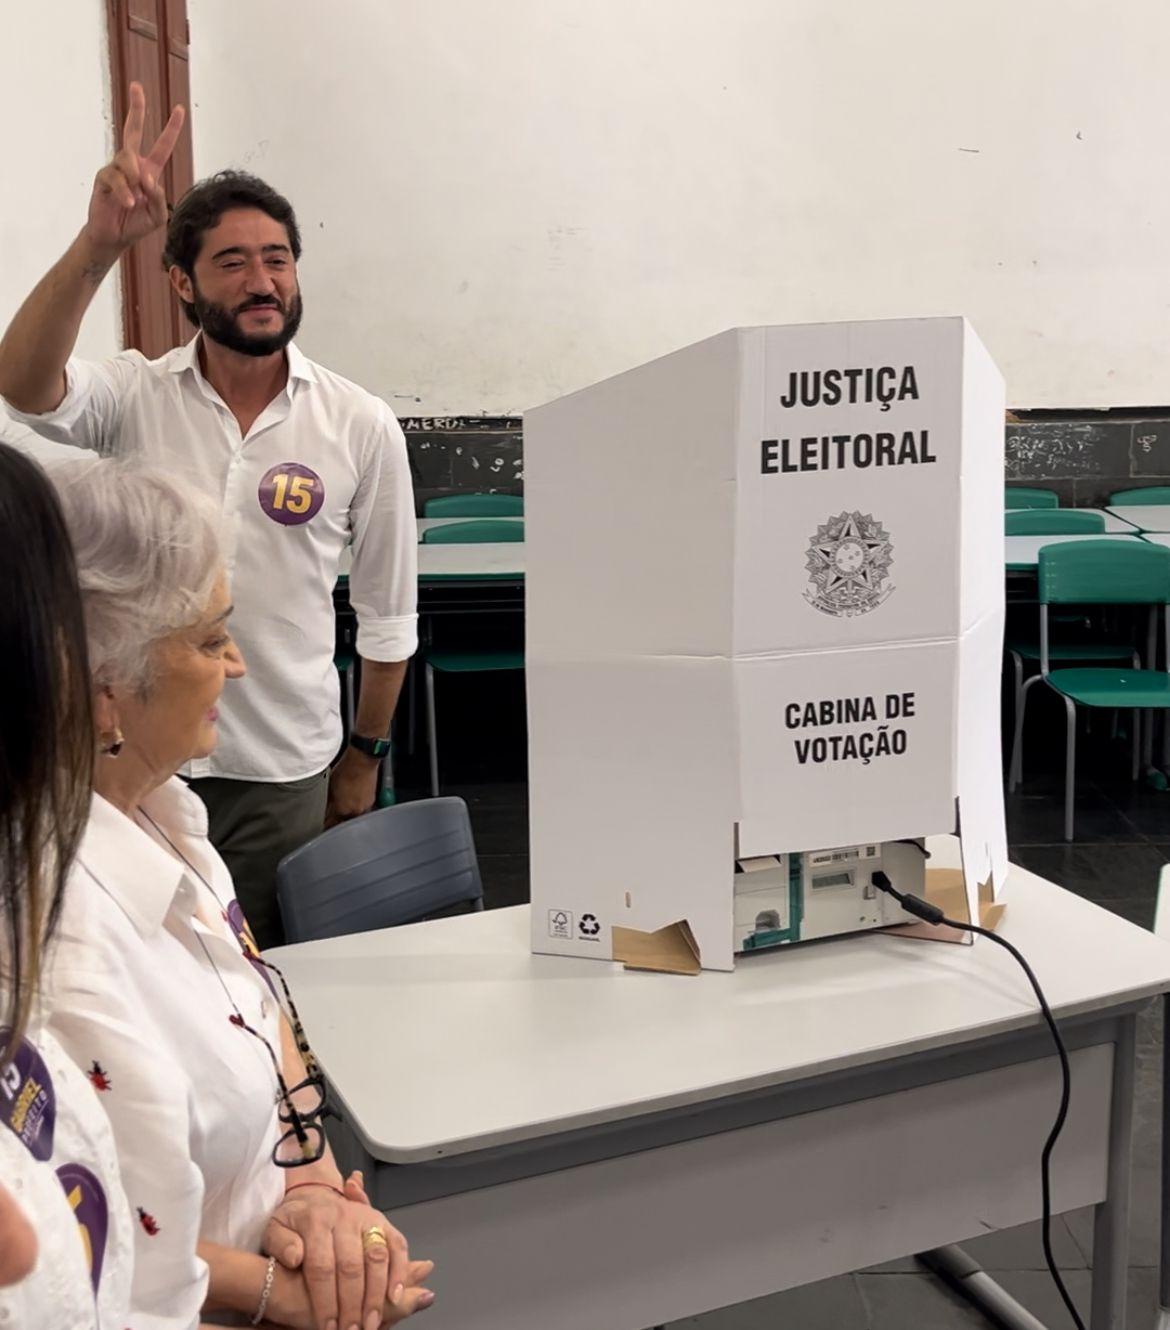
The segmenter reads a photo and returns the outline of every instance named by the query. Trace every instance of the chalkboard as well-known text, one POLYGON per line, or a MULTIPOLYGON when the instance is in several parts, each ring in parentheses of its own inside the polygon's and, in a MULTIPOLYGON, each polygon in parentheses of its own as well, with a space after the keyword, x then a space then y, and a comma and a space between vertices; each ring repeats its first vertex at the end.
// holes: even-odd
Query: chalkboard
POLYGON ((1035 422, 1018 426, 1008 426, 1005 441, 1005 476, 1010 481, 1022 481, 1099 476, 1124 476, 1130 473, 1130 453, 1133 430, 1131 423, 1035 422))

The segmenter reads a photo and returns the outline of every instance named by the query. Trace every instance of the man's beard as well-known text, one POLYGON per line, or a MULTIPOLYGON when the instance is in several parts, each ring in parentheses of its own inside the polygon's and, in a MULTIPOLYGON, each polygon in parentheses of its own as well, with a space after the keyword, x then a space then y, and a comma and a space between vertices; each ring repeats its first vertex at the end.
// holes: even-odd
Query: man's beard
POLYGON ((265 357, 284 350, 299 329, 303 313, 303 300, 298 290, 286 307, 276 296, 268 298, 253 297, 231 310, 224 306, 205 300, 195 288, 193 304, 201 331, 214 342, 236 352, 253 357, 265 357), (271 307, 283 314, 283 323, 279 332, 251 334, 245 333, 237 322, 238 316, 248 309, 257 307, 271 307))

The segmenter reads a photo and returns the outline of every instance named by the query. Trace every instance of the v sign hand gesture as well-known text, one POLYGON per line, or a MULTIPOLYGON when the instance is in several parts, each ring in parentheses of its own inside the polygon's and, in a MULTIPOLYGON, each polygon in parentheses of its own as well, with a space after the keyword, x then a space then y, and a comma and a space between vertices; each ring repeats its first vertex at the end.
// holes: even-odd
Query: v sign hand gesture
POLYGON ((144 155, 142 149, 146 109, 145 95, 141 84, 132 82, 129 91, 129 108, 123 129, 121 147, 111 162, 100 170, 95 179, 86 226, 87 237, 95 250, 109 257, 111 261, 139 240, 164 224, 167 219, 167 203, 161 181, 163 171, 172 154, 184 122, 184 108, 176 106, 149 152, 144 155))
POLYGON ((126 249, 167 222, 167 203, 160 178, 174 150, 184 122, 184 109, 176 106, 148 154, 141 153, 147 105, 141 85, 132 82, 121 147, 114 159, 97 173, 85 225, 63 256, 36 286, 13 317, 0 343, 0 396, 18 410, 39 414, 55 409, 63 399, 67 384, 65 367, 74 347, 82 318, 106 274, 126 249))

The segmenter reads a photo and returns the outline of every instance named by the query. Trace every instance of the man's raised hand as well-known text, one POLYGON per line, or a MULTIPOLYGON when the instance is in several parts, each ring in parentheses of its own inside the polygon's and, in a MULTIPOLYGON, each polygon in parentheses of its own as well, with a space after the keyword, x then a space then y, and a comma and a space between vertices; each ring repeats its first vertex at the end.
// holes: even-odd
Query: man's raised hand
POLYGON ((112 259, 142 238, 167 222, 167 204, 161 180, 163 171, 172 154, 184 122, 184 108, 174 107, 166 124, 148 153, 143 156, 142 147, 146 108, 143 86, 134 81, 129 88, 129 108, 123 129, 121 146, 111 162, 101 169, 96 176, 85 230, 94 248, 112 259))

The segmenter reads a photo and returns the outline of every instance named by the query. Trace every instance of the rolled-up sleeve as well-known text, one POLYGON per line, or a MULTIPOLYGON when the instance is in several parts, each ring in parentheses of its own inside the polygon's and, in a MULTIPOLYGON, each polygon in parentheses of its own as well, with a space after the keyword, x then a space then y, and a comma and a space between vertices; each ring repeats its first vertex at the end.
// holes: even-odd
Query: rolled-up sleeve
POLYGON ((203 1201, 203 1177, 189 1156, 190 1118, 185 1092, 190 1077, 140 1034, 140 1018, 106 979, 74 972, 58 985, 49 1026, 73 1061, 82 1068, 100 1065, 107 1088, 99 1095, 114 1134, 123 1186, 135 1221, 135 1245, 130 1322, 136 1330, 196 1330, 207 1291, 208 1268, 195 1252, 199 1236, 196 1224, 203 1201))
POLYGON ((139 351, 129 351, 102 362, 90 362, 71 357, 66 366, 66 394, 55 410, 38 414, 19 411, 5 401, 5 408, 12 419, 26 425, 37 434, 53 441, 109 455, 116 451, 121 404, 126 391, 146 361, 139 351))
POLYGON ((389 408, 382 408, 373 424, 371 437, 363 457, 363 471, 351 505, 352 563, 349 582, 350 600, 358 620, 357 654, 372 661, 394 662, 410 658, 417 648, 417 527, 405 436, 389 408))

